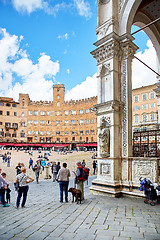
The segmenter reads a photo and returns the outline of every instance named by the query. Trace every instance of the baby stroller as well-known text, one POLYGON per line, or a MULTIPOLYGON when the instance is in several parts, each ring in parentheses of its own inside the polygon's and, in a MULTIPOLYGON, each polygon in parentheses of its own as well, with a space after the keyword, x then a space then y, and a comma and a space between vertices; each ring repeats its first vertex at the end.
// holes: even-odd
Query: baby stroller
POLYGON ((151 179, 145 178, 142 180, 142 178, 138 179, 140 180, 140 191, 144 191, 145 196, 144 203, 149 204, 152 206, 154 206, 155 205, 153 201, 153 200, 157 200, 158 201, 160 197, 160 193, 157 186, 157 189, 154 189, 154 186, 150 180, 151 179))

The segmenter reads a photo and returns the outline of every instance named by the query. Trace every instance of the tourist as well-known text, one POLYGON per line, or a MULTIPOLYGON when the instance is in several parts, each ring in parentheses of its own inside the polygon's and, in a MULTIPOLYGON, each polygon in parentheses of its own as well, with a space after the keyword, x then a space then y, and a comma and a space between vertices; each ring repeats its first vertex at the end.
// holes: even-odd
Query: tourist
POLYGON ((82 166, 85 167, 86 163, 84 159, 82 162, 82 166))
POLYGON ((21 173, 21 166, 22 168, 21 163, 18 163, 18 164, 15 169, 17 170, 17 175, 21 173))
POLYGON ((39 182, 39 175, 41 168, 41 166, 38 160, 37 160, 35 165, 34 166, 33 170, 34 170, 36 178, 37 185, 39 182))
POLYGON ((44 160, 41 161, 42 170, 44 171, 44 167, 46 166, 46 161, 44 160))
POLYGON ((56 180, 57 176, 56 163, 57 162, 53 162, 52 167, 51 165, 51 169, 53 176, 53 182, 56 180))
POLYGON ((7 167, 10 167, 11 159, 12 158, 8 156, 7 159, 7 167))
POLYGON ((58 178, 60 190, 60 201, 62 204, 63 200, 63 188, 65 191, 65 201, 68 202, 68 188, 70 173, 69 169, 67 167, 67 163, 63 163, 63 168, 59 170, 58 174, 58 178))
POLYGON ((76 173, 74 172, 76 176, 76 188, 80 190, 81 190, 82 195, 81 196, 81 200, 84 200, 84 182, 82 178, 83 167, 80 161, 78 161, 77 163, 76 161, 77 169, 76 173))
POLYGON ((6 173, 2 173, 1 175, 0 173, 0 199, 3 207, 9 207, 10 205, 6 203, 5 198, 5 190, 8 186, 9 185, 5 179, 6 175, 6 173))
POLYGON ((95 175, 96 170, 97 166, 95 159, 92 164, 93 164, 93 174, 95 175))
POLYGON ((58 175, 58 173, 61 167, 60 164, 60 163, 59 161, 56 165, 56 170, 58 175))
POLYGON ((34 159, 30 158, 29 163, 29 170, 31 166, 33 169, 33 160, 34 159))
POLYGON ((17 175, 15 183, 19 183, 19 186, 17 199, 16 204, 16 208, 18 208, 20 204, 20 201, 23 193, 23 198, 21 206, 23 209, 25 206, 25 205, 27 197, 28 189, 29 189, 28 184, 29 183, 34 181, 34 179, 30 177, 30 176, 26 174, 26 168, 24 167, 21 168, 21 173, 17 175))

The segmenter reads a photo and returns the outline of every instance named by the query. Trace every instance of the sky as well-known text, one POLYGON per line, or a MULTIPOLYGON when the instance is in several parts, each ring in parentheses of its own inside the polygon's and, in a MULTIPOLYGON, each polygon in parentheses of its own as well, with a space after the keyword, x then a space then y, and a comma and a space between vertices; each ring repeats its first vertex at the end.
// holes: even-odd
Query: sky
MULTIPOLYGON (((96 0, 0 0, 0 96, 12 97, 17 101, 20 93, 28 93, 31 100, 53 100, 53 92, 52 90, 53 84, 64 84, 66 93, 65 100, 87 98, 97 95, 96 61, 90 53, 95 49, 94 43, 97 41, 96 33, 97 17, 97 11, 96 0)), ((134 36, 135 42, 140 48, 135 55, 155 70, 156 70, 156 54, 152 44, 143 31, 134 36)), ((155 83, 157 76, 145 67, 135 59, 133 61, 133 81, 132 87, 135 88, 155 83)), ((132 31, 135 31, 136 27, 133 27, 132 31)))

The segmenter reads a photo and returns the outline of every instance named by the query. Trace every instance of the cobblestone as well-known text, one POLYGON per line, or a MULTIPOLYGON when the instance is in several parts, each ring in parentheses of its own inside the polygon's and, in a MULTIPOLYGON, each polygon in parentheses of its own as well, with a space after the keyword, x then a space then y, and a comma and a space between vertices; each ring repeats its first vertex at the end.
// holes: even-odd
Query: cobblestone
MULTIPOLYGON (((17 194, 14 190, 13 184, 10 184, 11 190, 11 206, 8 208, 3 208, 0 205, 0 240, 54 240, 68 240, 72 239, 77 240, 83 239, 92 240, 160 240, 160 208, 158 203, 153 206, 144 204, 143 199, 122 197, 118 198, 113 198, 109 196, 98 196, 90 195, 89 190, 93 177, 89 177, 89 185, 85 184, 85 199, 80 206, 80 204, 72 203, 72 197, 69 192, 69 203, 59 203, 59 187, 57 182, 52 183, 52 180, 41 180, 38 185, 34 182, 30 184, 26 208, 15 209, 13 206, 15 205, 17 194)), ((74 187, 73 179, 71 179, 69 187, 74 187)))

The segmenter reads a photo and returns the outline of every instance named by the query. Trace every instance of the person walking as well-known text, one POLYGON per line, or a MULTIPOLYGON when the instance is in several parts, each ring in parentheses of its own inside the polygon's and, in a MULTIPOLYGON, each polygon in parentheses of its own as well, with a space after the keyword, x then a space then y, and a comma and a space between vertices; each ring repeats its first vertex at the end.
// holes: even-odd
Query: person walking
POLYGON ((56 162, 53 162, 53 163, 51 167, 52 172, 53 176, 53 182, 56 180, 57 176, 56 162))
POLYGON ((31 166, 33 169, 33 160, 34 159, 30 158, 29 163, 29 170, 31 166))
POLYGON ((63 188, 65 191, 65 201, 68 202, 68 187, 70 174, 70 170, 67 167, 67 163, 63 163, 63 168, 59 170, 58 174, 58 178, 60 191, 60 201, 62 204, 63 200, 63 188))
POLYGON ((9 207, 10 205, 6 203, 5 198, 5 190, 8 186, 9 185, 5 179, 6 175, 6 173, 2 173, 1 175, 0 173, 0 200, 2 204, 3 207, 9 207))
POLYGON ((34 179, 30 177, 30 176, 26 174, 26 168, 24 167, 21 168, 21 173, 17 175, 17 177, 15 183, 19 183, 19 187, 17 199, 16 204, 16 208, 18 209, 22 195, 23 193, 23 198, 21 206, 23 209, 25 206, 25 205, 27 197, 28 189, 29 189, 28 184, 29 183, 34 181, 34 179))
POLYGON ((21 173, 21 166, 22 168, 21 163, 18 163, 18 164, 15 169, 17 170, 17 175, 21 173))
POLYGON ((95 175, 96 170, 97 166, 97 164, 95 160, 94 160, 92 164, 93 164, 93 174, 95 175))
POLYGON ((39 174, 41 169, 41 165, 40 165, 39 161, 36 161, 36 164, 35 164, 33 169, 35 173, 37 185, 39 182, 39 174))
POLYGON ((76 161, 77 169, 77 170, 75 174, 76 174, 76 188, 80 190, 81 190, 81 200, 84 200, 84 182, 82 177, 83 167, 80 161, 78 161, 77 163, 76 161))
POLYGON ((56 167, 57 175, 61 167, 60 164, 60 162, 57 162, 56 167))

